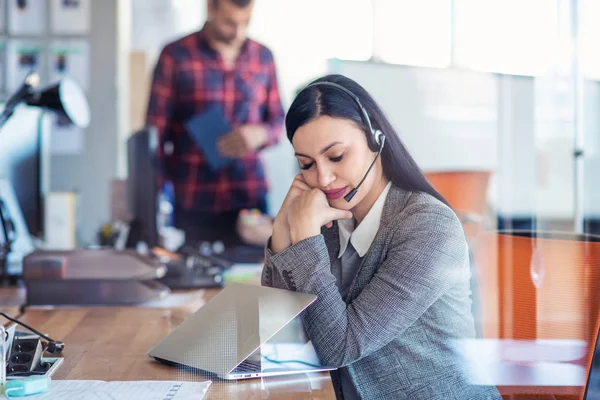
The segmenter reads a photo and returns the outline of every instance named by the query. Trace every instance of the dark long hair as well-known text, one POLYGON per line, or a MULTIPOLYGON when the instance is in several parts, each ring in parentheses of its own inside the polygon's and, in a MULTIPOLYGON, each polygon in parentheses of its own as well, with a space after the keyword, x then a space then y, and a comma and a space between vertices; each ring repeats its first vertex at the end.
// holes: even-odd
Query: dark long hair
MULTIPOLYGON (((356 82, 342 75, 329 75, 318 79, 313 82, 332 82, 344 87, 356 95, 369 116, 373 129, 382 131, 386 137, 385 145, 381 154, 383 173, 393 184, 402 189, 409 191, 427 193, 447 205, 447 201, 432 187, 417 164, 404 145, 386 116, 368 92, 356 82)), ((371 135, 364 121, 357 103, 350 95, 337 88, 325 85, 305 87, 295 98, 286 116, 285 124, 288 137, 291 143, 294 134, 298 128, 321 116, 326 116, 351 120, 366 133, 371 135)))

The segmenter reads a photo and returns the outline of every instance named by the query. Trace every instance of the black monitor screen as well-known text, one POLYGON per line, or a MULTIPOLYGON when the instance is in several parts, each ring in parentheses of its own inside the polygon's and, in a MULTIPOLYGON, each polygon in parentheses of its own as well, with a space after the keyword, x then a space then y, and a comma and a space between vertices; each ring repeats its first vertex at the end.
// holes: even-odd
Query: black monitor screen
POLYGON ((24 125, 12 123, 7 123, 0 131, 0 179, 6 179, 11 183, 22 211, 27 227, 32 235, 41 236, 42 232, 42 210, 41 187, 41 142, 38 133, 37 124, 24 124, 28 127, 18 128, 24 125))
POLYGON ((143 241, 151 247, 159 245, 157 225, 158 199, 157 164, 156 153, 158 138, 156 129, 148 127, 133 134, 128 140, 128 200, 133 219, 131 223, 130 238, 127 245, 132 248, 138 242, 143 241))

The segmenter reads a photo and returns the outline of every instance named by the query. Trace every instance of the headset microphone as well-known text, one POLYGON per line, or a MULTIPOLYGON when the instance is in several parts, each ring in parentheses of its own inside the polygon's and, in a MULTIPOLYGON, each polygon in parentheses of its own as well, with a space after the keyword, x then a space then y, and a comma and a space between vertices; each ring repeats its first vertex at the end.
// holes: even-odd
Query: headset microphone
POLYGON ((368 114, 366 110, 361 103, 359 98, 352 91, 337 83, 326 81, 317 81, 307 86, 306 88, 314 86, 327 86, 332 87, 345 93, 351 97, 354 100, 358 107, 363 120, 367 128, 367 142, 371 150, 378 153, 377 154, 364 176, 357 186, 350 191, 344 198, 347 202, 351 201, 366 178, 380 155, 384 146, 385 140, 385 134, 379 130, 374 129, 368 114))
POLYGON ((380 138, 380 142, 379 149, 375 158, 369 167, 362 179, 356 187, 351 190, 348 194, 344 196, 344 198, 349 204, 353 198, 356 194, 358 190, 365 180, 375 163, 380 155, 385 143, 385 135, 382 134, 378 137, 380 138))

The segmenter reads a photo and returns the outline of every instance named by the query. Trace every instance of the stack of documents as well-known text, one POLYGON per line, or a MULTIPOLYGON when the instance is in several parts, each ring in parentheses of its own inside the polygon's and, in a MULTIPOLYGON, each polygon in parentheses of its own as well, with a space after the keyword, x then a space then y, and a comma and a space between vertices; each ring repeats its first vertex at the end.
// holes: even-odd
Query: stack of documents
POLYGON ((196 400, 204 397, 212 381, 197 382, 153 381, 132 381, 122 382, 116 381, 110 382, 87 380, 52 380, 50 386, 50 390, 44 394, 31 396, 35 400, 57 399, 66 400, 98 400, 102 399, 115 400, 196 400))

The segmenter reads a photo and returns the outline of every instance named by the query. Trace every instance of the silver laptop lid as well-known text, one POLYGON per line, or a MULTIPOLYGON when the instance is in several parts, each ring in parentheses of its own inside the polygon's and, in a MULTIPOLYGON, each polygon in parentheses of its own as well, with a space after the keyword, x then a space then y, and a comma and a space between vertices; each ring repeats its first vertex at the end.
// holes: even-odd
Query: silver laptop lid
POLYGON ((180 325, 166 337, 148 351, 150 356, 218 374, 226 374, 230 372, 293 319, 316 299, 315 295, 253 285, 233 284, 228 285, 218 294, 180 325))

